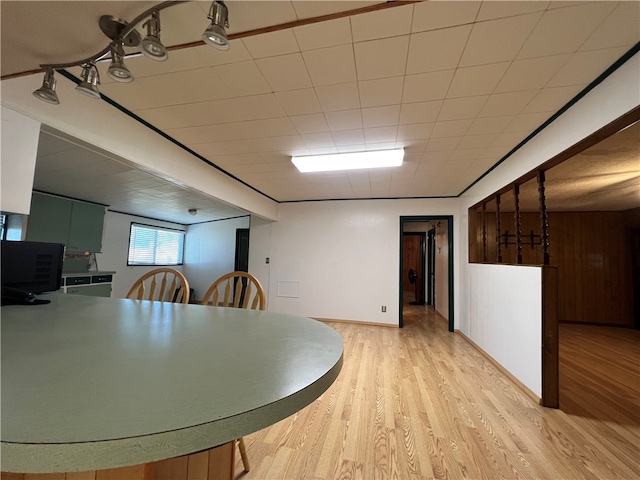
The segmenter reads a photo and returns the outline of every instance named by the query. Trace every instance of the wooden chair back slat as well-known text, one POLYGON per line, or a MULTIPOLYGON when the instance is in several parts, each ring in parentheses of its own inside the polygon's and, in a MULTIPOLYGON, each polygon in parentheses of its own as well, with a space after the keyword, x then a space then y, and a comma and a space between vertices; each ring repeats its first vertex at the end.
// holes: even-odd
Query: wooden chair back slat
POLYGON ((143 275, 135 282, 126 296, 126 298, 141 300, 152 300, 166 302, 189 303, 190 291, 188 282, 185 276, 177 270, 170 268, 164 267, 150 271, 143 275), (160 280, 160 284, 158 289, 158 280, 160 280))
POLYGON ((201 304, 206 305, 220 306, 238 308, 246 308, 263 310, 266 309, 266 298, 263 288, 257 278, 247 272, 235 271, 223 275, 212 284, 203 297, 201 304), (222 294, 222 300, 219 299, 222 294))

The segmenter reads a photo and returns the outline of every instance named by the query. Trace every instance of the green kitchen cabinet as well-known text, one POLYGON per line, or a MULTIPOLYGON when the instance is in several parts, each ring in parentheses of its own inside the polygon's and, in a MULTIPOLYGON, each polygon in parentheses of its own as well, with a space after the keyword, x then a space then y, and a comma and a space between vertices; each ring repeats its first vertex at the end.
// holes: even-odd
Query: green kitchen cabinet
POLYGON ((33 241, 65 243, 67 253, 76 253, 89 252, 96 253, 101 251, 105 206, 71 200, 44 194, 33 193, 30 213, 27 227, 26 240, 33 241))
POLYGON ((29 217, 26 235, 26 240, 31 241, 59 243, 67 244, 71 219, 72 201, 67 199, 34 193, 32 196, 31 209, 29 217))

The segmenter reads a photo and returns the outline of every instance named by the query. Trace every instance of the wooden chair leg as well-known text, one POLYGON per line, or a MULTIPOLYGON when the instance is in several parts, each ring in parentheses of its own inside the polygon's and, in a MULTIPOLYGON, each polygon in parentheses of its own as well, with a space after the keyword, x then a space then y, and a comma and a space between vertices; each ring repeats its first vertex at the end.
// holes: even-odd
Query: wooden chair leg
POLYGON ((238 445, 242 460, 245 472, 249 472, 250 471, 250 467, 246 449, 243 438, 241 436, 241 438, 237 440, 238 445))

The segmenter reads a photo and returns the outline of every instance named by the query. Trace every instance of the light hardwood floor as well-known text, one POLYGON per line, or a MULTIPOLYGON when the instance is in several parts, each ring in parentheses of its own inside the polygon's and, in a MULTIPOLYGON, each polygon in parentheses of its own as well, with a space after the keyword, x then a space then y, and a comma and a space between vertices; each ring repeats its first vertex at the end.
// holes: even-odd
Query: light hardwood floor
MULTIPOLYGON (((315 402, 295 415, 268 428, 245 437, 252 470, 245 474, 238 458, 235 479, 393 479, 461 478, 635 479, 640 478, 640 433, 637 420, 638 398, 628 404, 637 414, 631 422, 603 421, 592 417, 544 408, 535 403, 459 335, 448 333, 446 323, 425 306, 405 310, 405 328, 401 329, 342 323, 329 323, 343 336, 345 347, 343 370, 332 387, 315 402)), ((564 404, 571 397, 561 397, 564 404)))

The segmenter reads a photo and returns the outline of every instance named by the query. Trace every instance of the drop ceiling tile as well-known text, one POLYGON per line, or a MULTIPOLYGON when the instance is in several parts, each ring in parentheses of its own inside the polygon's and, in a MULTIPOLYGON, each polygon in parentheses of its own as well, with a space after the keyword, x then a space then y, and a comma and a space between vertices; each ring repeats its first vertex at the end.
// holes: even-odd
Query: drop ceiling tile
POLYGON ((400 105, 392 105, 394 106, 389 106, 366 108, 362 108, 362 114, 363 124, 365 128, 397 125, 398 123, 400 111, 400 105))
POLYGON ((522 132, 514 132, 510 133, 503 133, 497 136, 495 140, 491 143, 490 147, 508 147, 513 148, 523 140, 524 140, 525 136, 522 132))
POLYGON ((315 90, 321 105, 324 112, 338 111, 359 108, 360 104, 358 88, 358 84, 354 82, 350 83, 322 86, 316 87, 315 90))
POLYGON ((160 107, 198 102, 232 97, 233 93, 218 77, 209 67, 200 69, 141 78, 130 84, 115 82, 104 85, 100 87, 102 93, 114 99, 131 110, 136 110, 154 107, 160 107), (158 92, 163 92, 159 96, 158 92))
POLYGON ((588 50, 623 46, 630 47, 640 40, 640 2, 636 1, 623 1, 618 3, 617 7, 585 42, 580 48, 580 50, 588 50))
POLYGON ((410 38, 410 44, 406 70, 407 74, 412 74, 429 72, 456 68, 458 65, 472 28, 470 24, 463 26, 412 34, 410 38))
POLYGON ((509 62, 500 63, 471 67, 459 68, 456 71, 447 94, 447 98, 465 97, 490 94, 494 91, 510 64, 509 62))
POLYGON ((243 102, 239 99, 228 99, 192 104, 171 106, 158 108, 138 110, 133 111, 156 127, 162 129, 172 129, 188 127, 192 127, 253 119, 251 113, 243 110, 243 102), (211 114, 216 111, 215 115, 211 114))
MULTIPOLYGON (((201 56, 193 49, 182 49, 169 52, 167 60, 162 62, 152 61, 144 55, 125 59, 127 66, 133 74, 136 80, 149 76, 200 69, 203 67, 201 56)), ((111 78, 105 73, 110 62, 99 62, 101 83, 103 84, 112 82, 111 78), (104 67, 104 76, 101 67, 104 67)))
POLYGON ((272 151, 276 149, 271 138, 262 138, 260 139, 247 139, 223 142, 207 145, 202 145, 201 149, 216 151, 218 155, 228 155, 246 153, 251 153, 265 151, 272 151))
POLYGON ((470 37, 460 62, 460 66, 464 67, 510 61, 516 56, 544 12, 537 13, 483 22, 474 24, 470 37))
POLYGON ((243 38, 243 42, 249 53, 253 59, 283 55, 299 52, 299 48, 295 37, 291 29, 286 29, 243 38))
POLYGON ((357 129, 353 130, 332 131, 332 135, 336 146, 360 145, 364 145, 364 133, 363 129, 357 129))
POLYGON ((603 72, 627 51, 627 47, 617 47, 617 48, 598 50, 575 52, 568 61, 551 79, 547 85, 549 87, 565 86, 582 84, 587 85, 603 72))
POLYGON ((515 119, 506 127, 505 132, 532 132, 548 120, 554 112, 539 112, 537 113, 523 113, 515 117, 515 119))
POLYGON ((522 112, 524 113, 547 112, 556 112, 561 108, 583 89, 579 84, 578 86, 555 87, 544 89, 535 96, 522 112))
POLYGON ((550 2, 534 0, 536 1, 505 1, 497 2, 491 1, 482 3, 477 18, 477 22, 491 20, 499 18, 510 17, 546 10, 547 6, 550 2))
POLYGON ((474 120, 469 119, 467 120, 441 121, 436 122, 431 133, 431 139, 437 138, 454 137, 459 137, 464 136, 474 120))
POLYGON ((350 16, 352 33, 354 42, 358 42, 396 36, 405 35, 410 34, 413 10, 413 5, 406 5, 350 16))
POLYGON ((362 107, 371 107, 400 104, 401 103, 404 81, 404 77, 393 77, 383 79, 364 81, 358 83, 360 99, 362 107))
MULTIPOLYGON (((266 27, 294 21, 298 19, 292 3, 287 1, 280 2, 242 1, 232 1, 227 4, 229 12, 229 18, 230 28, 226 30, 228 34, 237 33, 235 29, 240 28, 244 31, 249 31, 266 27)), ((208 11, 210 3, 202 2, 196 2, 203 6, 208 11)), ((206 20, 205 24, 202 28, 206 28, 206 20)))
POLYGON ((211 66, 215 66, 242 62, 251 60, 251 57, 242 40, 238 39, 234 40, 230 40, 230 48, 225 51, 218 49, 207 44, 191 49, 184 49, 187 51, 193 51, 197 53, 204 65, 211 66))
POLYGON ((284 91, 275 93, 277 98, 287 114, 290 115, 296 115, 318 113, 322 111, 322 110, 315 91, 312 87, 305 89, 284 91))
POLYGON ((303 52, 304 62, 311 78, 313 85, 318 86, 337 84, 356 81, 356 72, 352 46, 350 45, 342 45, 338 46, 303 52))
POLYGON ((615 6, 615 2, 595 2, 552 10, 546 12, 518 54, 519 59, 536 57, 575 52, 603 21, 615 6))
POLYGON ((340 45, 351 44, 352 40, 350 21, 348 17, 296 27, 292 30, 302 51, 312 50, 340 45), (330 36, 326 32, 331 32, 330 36))
POLYGON ((237 96, 246 95, 252 95, 271 92, 271 88, 256 65, 252 60, 246 62, 242 62, 212 67, 215 72, 232 92, 237 96))
POLYGON ((515 115, 506 115, 508 116, 478 118, 474 120, 467 133, 471 135, 491 134, 503 132, 508 126, 516 118, 515 115))
POLYGON ((407 124, 424 123, 435 122, 442 105, 444 101, 440 100, 438 101, 422 102, 406 104, 402 104, 401 107, 399 123, 402 125, 407 124))
POLYGON ((465 166, 467 166, 473 161, 477 159, 482 153, 486 149, 482 148, 475 149, 459 149, 454 151, 450 156, 449 161, 454 162, 465 162, 465 166))
POLYGON ((458 145, 457 148, 462 149, 475 149, 486 148, 491 146, 492 142, 497 138, 497 134, 487 134, 483 135, 468 135, 463 138, 458 145))
MULTIPOLYGON (((366 150, 366 148, 363 139, 363 143, 359 144, 339 146, 336 147, 338 152, 341 153, 361 152, 366 150)), ((363 136, 364 138, 364 134, 363 132, 363 136)))
MULTIPOLYGON (((437 165, 441 168, 447 160, 448 161, 451 156, 453 152, 453 148, 444 150, 442 149, 425 151, 421 159, 420 163, 420 167, 427 167, 430 165, 437 165)), ((436 146, 439 144, 446 144, 447 142, 452 143, 451 140, 444 140, 433 141, 433 145, 436 146)))
POLYGON ((374 79, 400 76, 405 74, 406 63, 409 40, 409 35, 399 37, 363 42, 354 44, 357 73, 358 80, 370 80, 374 79))
POLYGON ((530 90, 543 88, 553 76, 569 59, 570 55, 555 55, 551 56, 524 60, 518 60, 513 62, 496 88, 496 93, 530 90))
POLYGON ((397 135, 397 126, 384 126, 386 127, 364 128, 365 142, 368 144, 376 144, 390 142, 395 142, 397 135))
POLYGON ((403 103, 409 103, 420 102, 444 99, 450 87, 454 74, 454 70, 443 71, 419 74, 411 75, 406 76, 403 94, 403 103))
POLYGON ((304 62, 300 53, 292 53, 294 54, 284 55, 256 60, 256 64, 273 90, 277 92, 282 91, 299 89, 311 87, 312 84, 304 62))
POLYGON ((255 119, 261 119, 281 117, 287 116, 285 112, 277 98, 274 94, 264 94, 245 97, 238 99, 244 109, 255 119))
POLYGON ((525 107, 538 92, 535 90, 533 91, 495 94, 491 96, 481 111, 478 117, 489 117, 509 115, 515 115, 521 113, 525 107))
POLYGON ((347 110, 335 112, 325 112, 325 117, 331 131, 349 130, 358 129, 363 127, 362 115, 361 110, 357 109, 347 110))
POLYGON ((426 140, 430 137, 434 124, 432 123, 415 123, 417 124, 403 125, 398 126, 397 141, 422 140, 426 140))
POLYGON ((333 139, 332 134, 328 132, 323 132, 319 133, 313 133, 305 134, 301 135, 305 143, 309 149, 313 149, 331 147, 335 146, 333 139))
POLYGON ((291 153, 291 151, 301 149, 306 149, 306 145, 300 135, 290 135, 286 136, 272 137, 272 141, 276 149, 280 151, 291 153))
POLYGON ((303 115, 289 117, 295 127, 300 134, 323 132, 329 131, 329 128, 325 119, 324 114, 320 113, 315 114, 303 115))
POLYGON ((480 2, 467 1, 445 2, 429 1, 431 2, 419 2, 414 5, 414 11, 411 31, 412 33, 472 23, 475 19, 480 6, 480 2))
POLYGON ((453 150, 455 150, 458 145, 462 139, 462 137, 448 137, 444 138, 439 138, 435 139, 431 138, 428 142, 427 146, 425 150, 425 154, 433 152, 448 152, 449 156, 453 150))
POLYGON ((443 104, 438 116, 438 121, 456 120, 476 118, 489 96, 477 96, 475 97, 466 97, 444 100, 443 104))
POLYGON ((246 134, 241 138, 258 138, 276 136, 280 136, 293 135, 297 133, 291 121, 286 117, 263 120, 259 120, 248 122, 241 122, 237 127, 246 129, 246 134))

